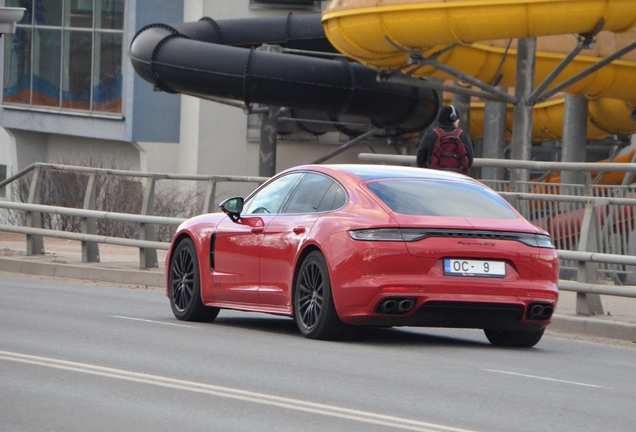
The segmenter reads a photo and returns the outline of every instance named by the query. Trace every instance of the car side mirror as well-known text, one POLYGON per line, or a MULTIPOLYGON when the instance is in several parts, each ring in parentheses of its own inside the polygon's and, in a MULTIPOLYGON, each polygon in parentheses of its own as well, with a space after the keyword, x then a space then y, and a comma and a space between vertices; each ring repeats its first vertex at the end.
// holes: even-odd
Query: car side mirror
POLYGON ((223 212, 229 216, 233 222, 237 222, 243 209, 244 203, 244 197, 231 197, 221 202, 219 206, 223 212))

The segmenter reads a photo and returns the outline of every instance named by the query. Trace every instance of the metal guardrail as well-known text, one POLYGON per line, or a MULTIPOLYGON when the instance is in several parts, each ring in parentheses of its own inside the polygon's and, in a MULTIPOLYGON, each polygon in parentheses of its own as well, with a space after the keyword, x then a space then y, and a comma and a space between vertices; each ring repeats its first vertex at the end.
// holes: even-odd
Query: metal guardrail
POLYGON ((566 202, 584 204, 592 201, 596 206, 609 205, 628 205, 632 206, 636 205, 636 198, 622 198, 600 197, 582 196, 560 195, 551 194, 531 193, 505 192, 499 192, 499 194, 507 199, 514 200, 516 199, 521 200, 546 201, 566 202))
POLYGON ((32 171, 39 169, 46 169, 90 174, 94 173, 100 175, 109 175, 129 177, 146 179, 147 178, 152 178, 156 180, 180 180, 195 181, 234 182, 239 182, 262 183, 269 179, 265 177, 249 176, 200 175, 192 175, 168 173, 164 173, 142 172, 126 170, 86 167, 60 164, 40 163, 34 163, 1 182, 0 183, 0 188, 4 187, 32 171))
POLYGON ((33 228, 9 225, 4 224, 0 224, 0 231, 10 232, 23 234, 66 239, 71 240, 77 240, 85 242, 91 242, 115 245, 164 250, 168 250, 170 243, 166 242, 151 241, 94 235, 71 232, 52 230, 40 228, 33 228))
MULTIPOLYGON (((636 164, 630 163, 598 163, 576 162, 563 162, 529 161, 502 159, 476 158, 474 160, 473 167, 486 167, 512 169, 529 169, 539 171, 552 171, 603 172, 636 172, 636 164)), ((360 153, 357 158, 362 162, 367 163, 385 163, 393 165, 403 165, 416 166, 416 157, 409 155, 394 155, 371 153, 360 153)))
POLYGON ((64 207, 6 201, 0 201, 0 208, 10 209, 53 214, 76 216, 84 218, 94 218, 98 219, 142 223, 147 223, 171 225, 177 226, 187 219, 179 218, 123 213, 99 211, 95 210, 88 210, 64 207))
MULTIPOLYGON (((0 201, 0 208, 54 214, 74 216, 98 219, 150 224, 161 224, 177 226, 187 219, 110 212, 63 207, 5 201, 0 201)), ((168 250, 170 243, 166 242, 121 238, 80 233, 52 230, 40 228, 25 227, 0 224, 0 231, 10 232, 47 237, 61 238, 81 241, 135 247, 146 249, 153 249, 168 250)))
POLYGON ((155 173, 43 163, 34 163, 0 183, 0 189, 33 172, 27 203, 0 201, 0 208, 24 211, 26 215, 26 227, 0 225, 0 230, 27 234, 27 255, 44 254, 44 246, 42 237, 54 237, 82 241, 82 262, 99 262, 99 243, 138 247, 140 251, 140 268, 158 267, 156 249, 167 250, 170 243, 154 241, 154 225, 178 225, 186 219, 156 216, 152 215, 154 207, 155 185, 158 180, 206 182, 207 186, 201 213, 208 213, 212 211, 216 197, 217 184, 222 182, 263 183, 269 178, 252 176, 214 176, 155 173), (134 214, 100 211, 95 210, 96 180, 100 176, 117 176, 141 179, 144 183, 141 214, 134 214), (83 209, 44 205, 39 204, 39 193, 41 185, 42 173, 45 169, 85 174, 89 176, 85 192, 83 209), (96 220, 114 220, 139 224, 139 239, 102 236, 96 233, 96 220), (82 233, 42 229, 40 214, 77 216, 82 219, 82 233))

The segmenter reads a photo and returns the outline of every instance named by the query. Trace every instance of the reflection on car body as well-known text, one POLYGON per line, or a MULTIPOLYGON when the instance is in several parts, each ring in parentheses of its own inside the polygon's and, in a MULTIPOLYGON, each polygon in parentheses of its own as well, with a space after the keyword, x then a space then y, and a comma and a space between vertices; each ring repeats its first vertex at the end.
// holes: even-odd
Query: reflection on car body
POLYGON ((289 169, 272 178, 245 199, 236 196, 221 203, 222 212, 197 216, 182 223, 173 239, 166 263, 167 291, 175 317, 182 320, 211 321, 225 308, 292 316, 305 337, 321 339, 341 338, 353 326, 435 326, 483 329, 493 345, 533 347, 540 340, 557 304, 558 257, 548 234, 529 223, 501 197, 482 184, 464 175, 409 167, 358 165, 309 165, 289 169))

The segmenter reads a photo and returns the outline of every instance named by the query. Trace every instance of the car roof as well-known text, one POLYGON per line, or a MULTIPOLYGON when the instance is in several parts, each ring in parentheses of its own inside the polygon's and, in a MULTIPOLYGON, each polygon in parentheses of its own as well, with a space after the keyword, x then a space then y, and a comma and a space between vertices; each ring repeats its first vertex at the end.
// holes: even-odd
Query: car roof
POLYGON ((393 178, 407 178, 454 181, 474 183, 478 183, 473 179, 464 175, 452 172, 413 167, 388 165, 350 164, 332 164, 328 165, 306 165, 293 168, 293 170, 314 170, 327 173, 340 172, 356 176, 365 181, 393 178))

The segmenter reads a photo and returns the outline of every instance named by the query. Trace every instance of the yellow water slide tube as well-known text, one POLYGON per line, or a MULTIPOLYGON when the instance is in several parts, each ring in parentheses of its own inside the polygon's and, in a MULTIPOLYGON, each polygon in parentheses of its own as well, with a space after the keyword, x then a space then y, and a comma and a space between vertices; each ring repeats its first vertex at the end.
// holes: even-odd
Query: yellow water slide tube
MULTIPOLYGON (((485 82, 492 83, 499 76, 498 86, 514 87, 516 72, 516 45, 509 45, 511 39, 537 37, 535 85, 539 85, 577 43, 576 34, 592 33, 602 24, 603 31, 596 36, 594 49, 585 50, 570 63, 551 85, 551 87, 578 73, 636 39, 636 0, 331 0, 323 13, 323 23, 330 42, 344 54, 370 67, 382 70, 401 70, 415 77, 431 76, 446 79, 454 78, 430 66, 408 65, 409 52, 421 53, 423 58, 455 43, 453 48, 438 57, 439 61, 485 82)), ((594 140, 611 134, 630 134, 636 132, 636 122, 629 118, 636 102, 636 52, 632 52, 568 87, 565 91, 575 96, 584 95, 591 100, 588 136, 594 140)), ((563 99, 539 103, 535 108, 534 139, 538 141, 562 138, 563 99)), ((471 120, 476 138, 483 126, 471 120)), ((479 119, 480 105, 475 105, 470 116, 479 119)))

